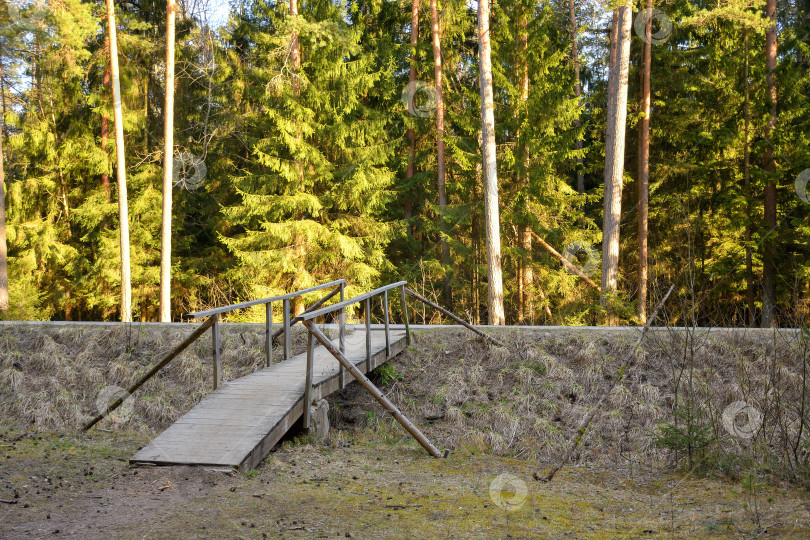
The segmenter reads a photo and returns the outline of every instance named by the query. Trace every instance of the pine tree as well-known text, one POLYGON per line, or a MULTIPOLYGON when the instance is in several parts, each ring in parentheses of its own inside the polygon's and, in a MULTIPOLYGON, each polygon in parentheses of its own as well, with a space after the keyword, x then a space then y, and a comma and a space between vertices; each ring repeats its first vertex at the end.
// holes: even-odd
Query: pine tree
POLYGON ((501 257, 500 224, 498 194, 498 184, 495 139, 495 130, 492 73, 490 41, 490 9, 488 0, 479 0, 479 16, 478 34, 482 129, 484 188, 484 204, 486 239, 488 290, 488 320, 491 325, 505 325, 501 257))
POLYGON ((164 151, 162 219, 161 238, 162 242, 161 255, 160 294, 160 322, 171 322, 171 295, 172 197, 174 166, 174 103, 175 81, 175 26, 176 4, 175 0, 167 0, 166 25, 166 59, 164 117, 164 151))
POLYGON ((386 165, 392 151, 385 145, 384 117, 364 102, 380 76, 370 70, 373 60, 359 45, 357 33, 344 22, 344 11, 326 1, 305 5, 295 19, 281 6, 253 6, 244 24, 230 37, 235 59, 239 64, 238 86, 225 90, 240 94, 242 136, 249 146, 231 180, 239 200, 223 210, 231 225, 221 239, 240 261, 239 270, 254 279, 256 293, 300 288, 345 276, 354 288, 367 289, 376 283, 387 264, 384 251, 389 236, 388 227, 380 220, 389 197, 387 190, 394 180, 386 165), (295 35, 301 51, 301 67, 296 73, 287 63, 295 35))
POLYGON ((609 310, 609 320, 615 324, 617 318, 608 305, 610 296, 617 292, 619 268, 619 249, 622 187, 624 167, 624 157, 627 103, 629 60, 632 19, 632 5, 628 3, 617 8, 618 17, 614 16, 617 36, 615 58, 610 71, 611 87, 608 102, 607 140, 605 158, 605 184, 603 230, 602 279, 602 302, 609 310))

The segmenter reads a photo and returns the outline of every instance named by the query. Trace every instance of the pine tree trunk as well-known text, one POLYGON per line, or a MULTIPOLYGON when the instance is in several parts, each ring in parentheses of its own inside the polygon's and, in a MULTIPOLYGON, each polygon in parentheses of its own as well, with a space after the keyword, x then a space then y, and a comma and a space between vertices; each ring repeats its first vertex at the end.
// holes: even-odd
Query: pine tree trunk
POLYGON ((637 313, 641 324, 645 324, 647 319, 646 314, 648 271, 648 211, 649 189, 649 156, 650 134, 651 90, 651 56, 652 14, 653 4, 652 0, 647 0, 647 21, 645 30, 647 38, 644 42, 642 69, 641 109, 642 117, 639 123, 638 194, 638 237, 639 249, 638 300, 637 313))
POLYGON ((167 0, 166 66, 165 77, 164 130, 164 156, 163 187, 161 263, 160 296, 160 322, 171 322, 171 270, 172 214, 173 164, 174 147, 173 139, 175 72, 175 24, 176 0, 167 0))
MULTIPOLYGON (((607 298, 617 292, 619 264, 619 245, 622 187, 624 163, 630 47, 632 20, 632 5, 629 3, 618 8, 618 16, 614 16, 614 20, 618 19, 616 51, 613 67, 610 72, 606 145, 605 152, 605 191, 604 198, 602 276, 602 305, 607 306, 607 298)), ((609 323, 615 325, 618 321, 616 315, 609 312, 609 323)))
MULTIPOLYGON (((580 73, 578 49, 577 24, 575 6, 574 0, 569 0, 569 15, 572 37, 572 61, 575 79, 574 92, 578 108, 579 106, 581 92, 580 73)), ((582 156, 578 153, 577 162, 577 190, 579 194, 584 194, 584 175, 582 171, 584 161, 582 156)), ((581 151, 583 147, 583 140, 578 136, 575 143, 576 151, 581 151)), ((578 112, 577 117, 574 122, 576 128, 581 127, 581 112, 578 112)))
MULTIPOLYGON (((519 298, 518 323, 525 323, 526 319, 531 319, 533 311, 533 287, 532 242, 531 230, 528 223, 524 223, 519 226, 518 241, 523 251, 519 266, 519 298)), ((521 82, 523 115, 528 115, 527 105, 529 96, 528 49, 528 23, 525 6, 521 4, 518 25, 518 41, 517 45, 518 53, 518 73, 521 82)), ((522 138, 522 134, 519 129, 516 135, 517 142, 520 147, 519 152, 521 156, 522 166, 518 168, 518 186, 528 186, 528 172, 530 164, 528 146, 522 138)), ((525 219, 528 220, 528 207, 526 211, 527 215, 525 219)))
POLYGON ((4 167, 3 140, 6 134, 5 117, 6 110, 5 87, 5 75, 2 60, 2 51, 0 51, 0 100, 2 103, 2 117, 0 117, 0 311, 5 311, 9 309, 8 267, 7 258, 7 240, 6 233, 5 200, 4 182, 5 178, 4 167))
POLYGON ((749 40, 748 31, 745 28, 745 54, 744 81, 745 85, 744 104, 744 118, 745 124, 744 133, 745 137, 744 150, 744 183, 746 199, 747 216, 747 222, 745 230, 746 252, 746 270, 748 317, 748 323, 751 328, 756 326, 755 291, 753 269, 751 240, 752 236, 751 220, 752 216, 752 196, 750 182, 750 78, 749 40))
POLYGON ((484 185, 484 201, 488 280, 488 318, 491 325, 505 325, 501 260, 500 229, 495 135, 494 104, 492 81, 491 47, 490 38, 490 11, 489 0, 479 0, 478 23, 481 106, 484 185))
MULTIPOLYGON (((105 156, 107 156, 107 152, 109 133, 109 116, 106 112, 102 115, 101 122, 101 148, 105 156)), ((102 92, 106 93, 106 89, 110 87, 109 46, 109 32, 105 38, 105 56, 108 61, 103 73, 102 86, 102 92)), ((110 194, 110 180, 107 172, 102 173, 101 183, 108 201, 110 194)))
MULTIPOLYGON (((449 271, 450 259, 445 227, 445 214, 447 203, 445 188, 445 165, 444 130, 444 112, 440 32, 437 0, 431 0, 432 47, 433 47, 436 100, 437 155, 437 179, 441 240, 440 238, 441 260, 445 272, 449 271)), ((450 290, 448 278, 445 274, 444 283, 444 299, 448 309, 452 309, 452 296, 450 290)))
MULTIPOLYGON (((777 118, 777 92, 775 76, 774 72, 777 64, 777 53, 776 0, 767 0, 766 7, 766 17, 770 20, 772 25, 766 35, 766 46, 765 50, 767 75, 766 76, 767 92, 771 107, 770 116, 764 136, 767 142, 763 158, 763 168, 767 177, 771 177, 775 167, 773 148, 770 139, 776 126, 777 118)), ((775 313, 775 280, 776 276, 775 261, 775 238, 772 236, 763 243, 763 293, 761 327, 766 328, 776 326, 775 313)), ((764 217, 769 227, 769 234, 776 230, 777 216, 776 187, 772 179, 769 179, 764 195, 764 217)))
MULTIPOLYGON (((0 131, 0 311, 5 311, 9 309, 9 296, 8 281, 7 258, 6 221, 5 215, 4 166, 3 143, 4 129, 0 131)), ((5 126, 5 122, 3 117, 0 125, 5 126)), ((5 91, 0 85, 0 93, 5 91)))
MULTIPOLYGON (((412 0, 411 27, 410 39, 411 51, 409 74, 409 83, 412 88, 416 80, 416 74, 417 56, 416 51, 418 44, 419 22, 419 8, 420 0, 412 0)), ((413 128, 409 128, 406 133, 409 141, 409 158, 406 173, 406 180, 410 181, 413 177, 415 172, 415 142, 416 144, 415 131, 413 128)), ((408 221, 407 234, 411 237, 413 230, 410 220, 413 215, 413 201, 410 194, 406 193, 404 197, 404 218, 408 221)))
POLYGON ((114 120, 118 191, 120 242, 121 274, 121 301, 120 305, 122 322, 132 322, 130 260, 129 231, 124 136, 123 129, 122 108, 117 47, 116 28, 113 0, 106 0, 107 8, 107 17, 110 46, 110 64, 113 86, 114 120))

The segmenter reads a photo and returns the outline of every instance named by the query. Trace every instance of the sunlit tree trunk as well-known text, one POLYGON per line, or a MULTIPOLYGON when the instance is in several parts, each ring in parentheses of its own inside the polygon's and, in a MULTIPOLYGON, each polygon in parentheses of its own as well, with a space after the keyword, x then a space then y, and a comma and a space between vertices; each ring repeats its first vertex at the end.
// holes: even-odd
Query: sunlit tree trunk
MULTIPOLYGON (((101 148, 105 156, 107 155, 109 132, 109 116, 105 111, 101 118, 101 148)), ((103 73, 102 84, 102 92, 106 93, 110 85, 109 46, 109 32, 105 38, 105 50, 107 62, 103 73)), ((102 186, 105 192, 105 196, 109 199, 110 191, 110 181, 109 176, 106 171, 102 175, 102 186)))
MULTIPOLYGON (((437 154, 437 180, 441 238, 440 243, 442 264, 446 272, 449 271, 450 258, 449 249, 445 235, 445 214, 447 203, 445 187, 445 159, 444 136, 444 111, 440 33, 439 18, 437 0, 431 0, 432 49, 433 48, 436 101, 437 154)), ((449 279, 445 275, 444 282, 444 290, 445 302, 448 307, 452 308, 452 298, 449 286, 449 279)))
MULTIPOLYGON (((0 311, 4 311, 9 309, 9 292, 8 285, 7 254, 6 222, 5 215, 4 166, 3 144, 4 129, 0 129, 0 311)), ((5 90, 0 85, 0 93, 5 90)), ((4 127, 4 118, 0 123, 4 127)))
MULTIPOLYGON (((528 223, 524 223, 519 226, 518 241, 524 253, 519 265, 519 278, 518 289, 519 293, 518 322, 522 323, 532 319, 533 307, 533 278, 531 229, 528 223)), ((518 74, 520 79, 523 115, 528 114, 527 107, 529 95, 528 52, 528 23, 525 6, 521 3, 519 7, 518 34, 517 44, 518 74)), ((527 141, 521 141, 522 135, 519 130, 516 136, 521 155, 522 166, 518 168, 518 185, 525 187, 528 183, 529 155, 527 141)))
MULTIPOLYGON (((617 291, 619 264, 619 248, 622 184, 624 164, 630 44, 632 21, 632 5, 629 3, 618 8, 618 17, 617 38, 615 58, 610 74, 606 144, 605 153, 605 191, 604 196, 602 278, 602 304, 607 306, 607 298, 617 291)), ((614 314, 609 313, 609 322, 614 325, 617 321, 614 314)))
POLYGON ((0 101, 2 105, 0 120, 0 310, 4 311, 9 309, 8 269, 7 254, 6 220, 5 215, 4 167, 3 140, 6 134, 5 123, 6 104, 5 93, 5 77, 4 68, 2 60, 2 51, 0 51, 0 101))
POLYGON ((637 313, 641 324, 645 324, 647 319, 646 312, 648 277, 648 213, 649 191, 649 157, 650 135, 651 89, 651 56, 652 14, 653 4, 652 0, 647 0, 645 33, 647 38, 644 42, 642 65, 641 104, 642 117, 639 123, 638 190, 638 232, 639 254, 638 283, 638 300, 637 313))
POLYGON ((118 190, 121 272, 121 300, 120 305, 122 322, 132 322, 130 261, 128 209, 127 196, 125 154, 120 84, 115 17, 113 0, 106 0, 108 29, 110 45, 110 65, 113 87, 114 121, 116 147, 116 163, 118 190))
MULTIPOLYGON (((766 35, 766 45, 765 50, 767 75, 766 76, 767 93, 771 108, 769 120, 764 135, 767 142, 763 157, 763 168, 769 178, 764 192, 764 216, 769 228, 769 234, 776 230, 777 216, 776 187, 772 179, 772 174, 775 169, 775 164, 772 144, 770 140, 777 123, 777 91, 775 75, 775 71, 777 64, 777 53, 776 0, 767 0, 766 7, 766 16, 772 24, 766 35)), ((763 294, 761 326, 764 328, 776 326, 775 313, 775 238, 772 236, 763 242, 763 294)))
POLYGON ((505 325, 503 297, 498 189, 495 135, 494 106, 492 75, 490 31, 490 11, 489 0, 479 0, 478 21, 480 83, 482 128, 484 187, 484 201, 488 279, 488 316, 490 325, 505 325))
POLYGON ((166 62, 165 81, 164 126, 164 159, 163 184, 161 270, 160 291, 160 322, 171 322, 171 258, 173 163, 174 148, 173 137, 175 73, 175 22, 176 0, 167 0, 166 62))

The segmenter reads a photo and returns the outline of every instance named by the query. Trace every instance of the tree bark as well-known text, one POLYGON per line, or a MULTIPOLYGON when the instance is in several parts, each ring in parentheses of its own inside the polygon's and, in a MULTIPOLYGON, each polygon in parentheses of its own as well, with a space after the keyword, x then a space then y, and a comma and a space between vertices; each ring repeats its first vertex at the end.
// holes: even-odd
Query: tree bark
MULTIPOLYGON (((766 45, 765 50, 767 75, 766 76, 767 93, 771 106, 770 117, 764 135, 769 144, 766 146, 763 157, 763 168, 767 176, 771 178, 776 166, 773 153, 773 146, 770 140, 777 123, 777 90, 775 76, 775 71, 777 64, 777 53, 776 0, 767 0, 766 7, 766 17, 771 21, 771 26, 766 35, 766 45)), ((763 293, 761 327, 766 328, 776 326, 775 313, 775 273, 775 239, 771 237, 762 242, 763 254, 763 293)), ((770 178, 765 188, 764 199, 764 217, 769 229, 768 233, 772 234, 776 230, 777 218, 776 185, 770 178)))
POLYGON ((160 297, 160 322, 171 322, 171 270, 172 216, 173 164, 174 147, 173 142, 175 72, 175 24, 176 0, 167 0, 166 63, 165 84, 164 123, 164 160, 163 183, 162 230, 160 297))
MULTIPOLYGON (((617 8, 618 16, 614 15, 614 19, 618 19, 617 40, 614 65, 610 72, 610 92, 608 98, 607 141, 605 152, 605 192, 604 197, 602 277, 602 305, 607 306, 607 298, 617 291, 619 264, 619 245, 622 187, 625 145, 628 81, 631 30, 632 24, 632 3, 617 8)), ((609 323, 617 324, 617 317, 609 312, 609 323)))
MULTIPOLYGON (((519 266, 519 299, 518 322, 522 323, 533 318, 533 281, 532 242, 531 229, 528 223, 522 223, 519 228, 519 236, 518 240, 523 251, 519 266)), ((518 8, 520 10, 518 24, 518 72, 522 91, 522 104, 524 119, 528 114, 527 106, 529 95, 528 48, 528 23, 525 5, 520 4, 518 8)), ((529 155, 528 146, 522 139, 522 134, 519 130, 516 136, 520 149, 522 167, 518 167, 518 186, 528 186, 529 155)), ((526 221, 529 213, 527 208, 526 215, 526 221)))
POLYGON ((495 133, 490 34, 490 11, 489 0, 479 0, 478 21, 480 83, 483 155, 485 224, 487 244, 488 292, 488 318, 491 325, 505 325, 501 260, 500 229, 495 133))
MULTIPOLYGON (((624 152, 627 115, 627 79, 630 66, 630 33, 633 11, 632 4, 628 3, 617 9, 618 13, 618 23, 615 59, 610 74, 610 93, 608 97, 607 142, 605 149, 605 207, 602 228, 602 305, 606 306, 608 296, 616 293, 619 274, 619 231, 622 207, 622 178, 624 171, 624 152)), ((611 324, 617 324, 617 318, 611 313, 608 318, 611 324)))
POLYGON ((646 314, 648 271, 648 212, 649 190, 649 158, 650 136, 651 88, 651 56, 652 14, 653 4, 652 0, 647 0, 646 14, 647 18, 645 30, 647 38, 644 43, 642 66, 642 82, 641 109, 642 117, 639 123, 638 194, 638 239, 639 247, 638 300, 637 313, 641 324, 646 324, 646 314))
POLYGON ((7 240, 6 233, 5 200, 4 182, 5 178, 4 165, 3 140, 6 134, 5 117, 6 110, 5 87, 5 77, 4 68, 2 60, 2 52, 0 49, 0 102, 2 106, 0 121, 0 311, 5 311, 9 309, 8 269, 7 256, 7 240))
POLYGON ((122 322, 132 322, 130 258, 129 231, 125 155, 119 68, 117 47, 116 28, 113 0, 106 0, 108 29, 110 44, 110 64, 113 86, 114 120, 118 192, 119 215, 121 274, 121 301, 120 306, 122 322))
MULTIPOLYGON (((8 280, 7 257, 6 220, 5 216, 4 165, 3 144, 4 130, 0 130, 0 311, 5 311, 9 309, 9 297, 8 280)), ((0 120, 0 125, 5 126, 4 118, 0 120)), ((0 86, 0 92, 4 92, 4 88, 0 86)))
MULTIPOLYGON (((441 53, 439 18, 437 0, 431 0, 432 49, 433 48, 436 100, 437 155, 437 181, 440 217, 440 227, 441 237, 440 241, 441 259, 445 272, 449 270, 450 259, 448 246, 446 238, 445 215, 447 200, 445 189, 445 151, 443 138, 444 134, 444 112, 441 53)), ((444 283, 444 295, 446 305, 452 310, 452 300, 448 278, 445 274, 444 283)))
MULTIPOLYGON (((412 4, 410 42, 411 48, 409 74, 409 83, 412 88, 416 80, 417 53, 419 26, 419 8, 420 0, 412 0, 412 4)), ((409 143, 409 159, 406 172, 406 180, 410 181, 413 177, 415 172, 415 142, 416 144, 415 131, 413 128, 409 128, 406 133, 409 143)), ((409 221, 413 215, 413 201, 410 194, 406 193, 404 197, 404 217, 408 222, 407 233, 410 237, 414 231, 409 221)))
MULTIPOLYGON (((578 55, 578 48, 577 25, 575 6, 574 0, 569 0, 569 14, 572 37, 572 61, 575 79, 574 90, 574 95, 579 106, 581 92, 580 71, 578 55)), ((584 176, 582 169, 584 160, 582 156, 578 153, 577 162, 577 190, 579 194, 584 194, 584 176)), ((580 136, 577 136, 575 147, 578 152, 582 150, 583 146, 583 142, 580 136)), ((578 113, 573 125, 578 129, 581 127, 581 113, 578 113)))
MULTIPOLYGON (((109 116, 105 111, 101 118, 101 148, 106 157, 107 152, 109 133, 109 116)), ((102 86, 102 92, 106 94, 106 90, 110 85, 109 46, 109 31, 105 37, 105 50, 107 62, 103 73, 102 86)), ((110 181, 108 173, 104 172, 101 179, 102 186, 105 191, 105 195, 109 202, 110 190, 110 181)))

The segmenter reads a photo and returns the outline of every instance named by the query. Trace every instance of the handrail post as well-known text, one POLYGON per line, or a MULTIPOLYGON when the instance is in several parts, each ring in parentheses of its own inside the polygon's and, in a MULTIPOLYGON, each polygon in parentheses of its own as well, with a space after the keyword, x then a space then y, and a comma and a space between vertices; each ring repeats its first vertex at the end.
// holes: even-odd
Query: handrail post
POLYGON ((384 291, 383 300, 384 321, 385 329, 386 357, 387 358, 391 356, 390 340, 389 319, 389 315, 388 311, 389 307, 388 298, 388 290, 384 291))
POLYGON ((213 387, 215 391, 218 388, 221 382, 222 376, 222 371, 220 353, 219 324, 219 314, 213 315, 212 335, 213 357, 213 387))
POLYGON ((266 351, 266 367, 269 367, 272 363, 272 328, 273 324, 272 319, 272 302, 268 302, 266 305, 266 351))
POLYGON ((401 289, 401 298, 404 321, 406 332, 406 345, 411 345, 411 339, 409 327, 409 321, 407 304, 406 299, 405 287, 403 284, 400 289, 401 289))
POLYGON ((291 358, 291 344, 290 321, 290 303, 289 299, 283 299, 283 317, 284 339, 284 360, 287 360, 291 358))
POLYGON ((371 305, 370 298, 365 299, 365 316, 366 338, 366 372, 369 373, 372 371, 371 344, 371 328, 370 330, 371 305))
MULTIPOLYGON (((345 353, 345 331, 346 309, 344 306, 339 313, 339 348, 341 353, 345 353)), ((341 363, 340 370, 340 387, 341 389, 345 388, 345 369, 341 363)), ((340 283, 340 302, 345 301, 345 283, 340 283)))
POLYGON ((307 429, 310 427, 310 413, 312 386, 314 357, 313 351, 314 347, 314 339, 312 331, 308 331, 307 340, 307 356, 305 386, 303 409, 303 420, 304 428, 307 429))

